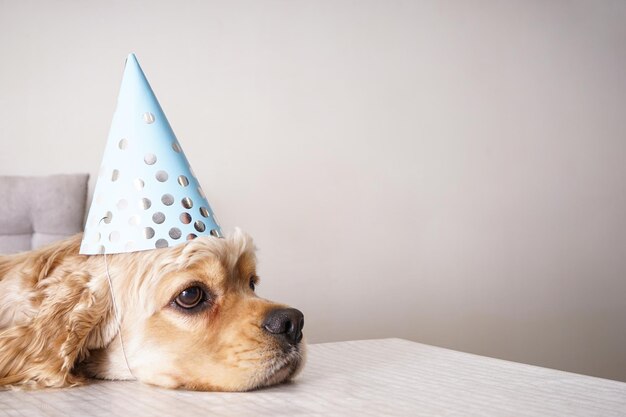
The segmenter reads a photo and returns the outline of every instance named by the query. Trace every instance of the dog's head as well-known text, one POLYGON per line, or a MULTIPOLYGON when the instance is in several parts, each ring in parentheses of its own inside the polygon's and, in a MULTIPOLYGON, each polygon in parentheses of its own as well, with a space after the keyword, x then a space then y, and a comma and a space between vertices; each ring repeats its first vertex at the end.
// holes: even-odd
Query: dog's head
MULTIPOLYGON (((133 376, 144 382, 167 387, 199 390, 240 391, 253 389, 286 381, 298 372, 304 361, 304 344, 302 340, 303 315, 300 311, 258 297, 255 290, 258 280, 253 242, 249 236, 237 230, 232 236, 222 239, 211 237, 198 238, 183 245, 165 249, 112 256, 110 260, 111 277, 115 283, 115 294, 122 317, 122 337, 129 366, 133 376)), ((86 369, 95 376, 113 379, 124 377, 126 365, 118 337, 107 347, 93 353, 86 363, 86 369)))

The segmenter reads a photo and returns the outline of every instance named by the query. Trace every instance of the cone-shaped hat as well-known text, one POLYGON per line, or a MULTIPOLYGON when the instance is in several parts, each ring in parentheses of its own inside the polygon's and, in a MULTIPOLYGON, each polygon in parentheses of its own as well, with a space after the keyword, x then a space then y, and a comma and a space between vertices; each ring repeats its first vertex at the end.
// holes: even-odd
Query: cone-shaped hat
POLYGON ((210 235, 221 237, 221 229, 169 123, 133 53, 127 59, 117 104, 87 220, 80 250, 80 254, 123 253, 173 246, 202 235, 210 235))

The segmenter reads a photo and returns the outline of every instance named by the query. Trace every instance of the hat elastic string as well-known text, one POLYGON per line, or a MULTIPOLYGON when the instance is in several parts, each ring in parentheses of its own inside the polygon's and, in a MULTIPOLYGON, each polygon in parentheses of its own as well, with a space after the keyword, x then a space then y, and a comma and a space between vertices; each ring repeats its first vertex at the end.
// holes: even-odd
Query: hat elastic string
POLYGON ((121 323, 121 318, 114 294, 114 291, 109 271, 106 253, 103 253, 104 258, 104 262, 107 279, 110 289, 112 302, 114 310, 114 314, 117 325, 121 347, 125 362, 128 370, 131 375, 135 380, 137 379, 134 375, 129 365, 127 357, 124 343, 123 339, 121 323))

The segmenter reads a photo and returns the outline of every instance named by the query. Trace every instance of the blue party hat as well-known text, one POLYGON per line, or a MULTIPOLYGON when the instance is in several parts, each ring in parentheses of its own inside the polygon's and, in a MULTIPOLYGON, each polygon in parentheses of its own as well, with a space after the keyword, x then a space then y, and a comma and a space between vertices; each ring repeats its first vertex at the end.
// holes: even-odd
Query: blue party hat
POLYGON ((80 250, 80 254, 123 253, 173 246, 202 235, 222 236, 219 225, 177 139, 134 54, 130 54, 127 59, 119 95, 89 213, 80 250))

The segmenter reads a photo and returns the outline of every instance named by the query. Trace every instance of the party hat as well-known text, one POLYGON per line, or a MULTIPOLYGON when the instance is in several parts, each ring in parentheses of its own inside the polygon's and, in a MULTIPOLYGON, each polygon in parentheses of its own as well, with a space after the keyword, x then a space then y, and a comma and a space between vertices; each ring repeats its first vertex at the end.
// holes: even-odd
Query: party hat
POLYGON ((80 250, 80 254, 123 253, 173 246, 202 235, 222 236, 219 225, 177 139, 134 54, 130 54, 127 59, 119 95, 89 213, 80 250))

